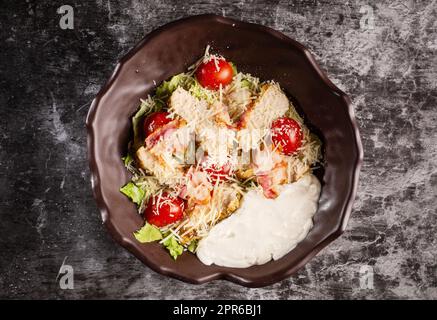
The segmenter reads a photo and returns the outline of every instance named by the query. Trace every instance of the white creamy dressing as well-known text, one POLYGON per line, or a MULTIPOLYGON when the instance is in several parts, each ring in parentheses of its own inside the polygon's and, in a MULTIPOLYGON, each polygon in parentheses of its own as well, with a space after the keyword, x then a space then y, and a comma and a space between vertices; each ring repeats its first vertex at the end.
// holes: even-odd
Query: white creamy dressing
POLYGON ((316 211, 321 188, 318 180, 313 174, 307 174, 296 182, 284 185, 279 196, 275 199, 267 199, 258 190, 251 190, 246 194, 242 205, 235 213, 212 228, 209 234, 200 241, 196 252, 199 259, 206 265, 215 264, 221 266, 243 268, 266 263, 272 259, 276 260, 282 257, 294 248, 300 241, 304 239, 313 225, 312 218, 316 211))

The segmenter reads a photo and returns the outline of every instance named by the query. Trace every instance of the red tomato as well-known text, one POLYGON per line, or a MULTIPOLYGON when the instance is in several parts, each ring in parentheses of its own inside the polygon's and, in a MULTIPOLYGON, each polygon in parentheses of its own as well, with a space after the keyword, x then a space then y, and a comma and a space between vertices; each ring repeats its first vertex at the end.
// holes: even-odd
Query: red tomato
POLYGON ((196 77, 199 83, 204 87, 215 90, 219 88, 220 84, 224 87, 232 81, 233 75, 233 69, 231 65, 226 60, 222 59, 211 59, 210 61, 200 64, 197 69, 196 73, 196 77))
POLYGON ((290 155, 296 152, 301 145, 302 144, 303 134, 299 123, 292 119, 287 117, 283 117, 275 120, 272 124, 271 130, 272 136, 272 140, 274 144, 278 149, 282 153, 286 155, 290 155))
POLYGON ((184 200, 178 197, 171 196, 165 192, 159 197, 158 195, 154 196, 149 199, 147 206, 144 212, 144 217, 146 221, 158 227, 162 227, 182 219, 185 207, 185 203, 184 200))
POLYGON ((144 130, 146 137, 158 129, 173 120, 167 117, 170 114, 167 112, 154 112, 144 119, 144 130))

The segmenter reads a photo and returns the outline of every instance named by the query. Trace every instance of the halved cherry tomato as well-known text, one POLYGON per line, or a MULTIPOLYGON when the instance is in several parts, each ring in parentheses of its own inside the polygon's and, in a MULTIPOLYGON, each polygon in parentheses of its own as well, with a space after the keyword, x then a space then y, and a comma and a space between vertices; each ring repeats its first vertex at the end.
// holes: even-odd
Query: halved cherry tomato
POLYGON ((185 210, 185 204, 184 200, 178 197, 172 196, 165 192, 163 192, 161 196, 156 195, 151 197, 148 202, 147 206, 144 212, 144 217, 146 221, 158 227, 162 227, 180 220, 183 218, 184 208, 185 210))
POLYGON ((286 117, 282 117, 277 119, 273 122, 271 127, 272 139, 273 142, 280 152, 286 155, 290 155, 296 152, 300 147, 302 143, 303 135, 301 128, 298 122, 290 118, 286 117))
POLYGON ((212 59, 207 62, 205 62, 199 65, 196 72, 196 77, 199 83, 204 87, 215 90, 219 88, 221 83, 222 87, 224 87, 232 81, 233 75, 233 69, 231 65, 224 59, 212 59))
POLYGON ((170 114, 167 112, 154 112, 144 119, 144 129, 145 135, 146 137, 158 129, 173 120, 167 117, 170 114))

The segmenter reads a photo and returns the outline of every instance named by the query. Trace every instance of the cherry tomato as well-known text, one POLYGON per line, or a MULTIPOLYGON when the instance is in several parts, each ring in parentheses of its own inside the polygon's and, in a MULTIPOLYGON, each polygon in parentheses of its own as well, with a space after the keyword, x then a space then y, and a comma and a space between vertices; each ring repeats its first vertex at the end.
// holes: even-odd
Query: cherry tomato
POLYGON ((167 117, 170 114, 167 112, 154 112, 144 119, 144 130, 146 137, 158 129, 171 121, 171 119, 167 117))
POLYGON ((211 59, 210 61, 202 63, 197 69, 196 73, 196 77, 199 83, 204 87, 215 90, 219 88, 220 84, 224 87, 232 81, 233 75, 233 69, 231 65, 226 60, 222 59, 211 59))
POLYGON ((151 197, 148 202, 147 206, 144 212, 144 217, 146 221, 158 227, 162 227, 180 220, 183 218, 184 208, 185 210, 185 204, 184 200, 178 197, 171 196, 165 192, 160 196, 156 195, 151 197))
POLYGON ((286 117, 282 117, 277 119, 273 122, 271 127, 272 139, 273 142, 280 152, 286 155, 290 155, 296 152, 300 147, 302 143, 303 135, 301 128, 298 122, 290 118, 286 117))

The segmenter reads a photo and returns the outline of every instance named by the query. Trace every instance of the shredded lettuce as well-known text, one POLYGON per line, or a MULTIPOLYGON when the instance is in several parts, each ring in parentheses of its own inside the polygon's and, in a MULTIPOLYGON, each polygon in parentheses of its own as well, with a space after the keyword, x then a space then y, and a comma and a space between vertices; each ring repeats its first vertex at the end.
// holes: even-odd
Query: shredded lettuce
POLYGON ((178 259, 176 258, 183 253, 184 248, 177 240, 174 235, 171 235, 167 237, 163 243, 163 244, 169 252, 170 254, 173 258, 174 260, 178 259))
POLYGON ((124 194, 129 198, 136 204, 140 206, 145 196, 145 191, 132 182, 129 182, 124 186, 120 188, 120 191, 124 194))
POLYGON ((157 227, 150 224, 146 222, 146 223, 143 227, 136 231, 134 233, 135 238, 141 243, 146 243, 155 241, 160 240, 163 238, 161 231, 157 227))

